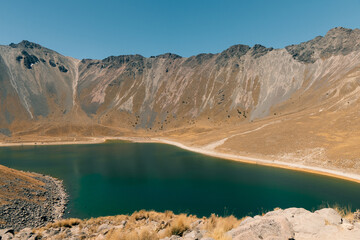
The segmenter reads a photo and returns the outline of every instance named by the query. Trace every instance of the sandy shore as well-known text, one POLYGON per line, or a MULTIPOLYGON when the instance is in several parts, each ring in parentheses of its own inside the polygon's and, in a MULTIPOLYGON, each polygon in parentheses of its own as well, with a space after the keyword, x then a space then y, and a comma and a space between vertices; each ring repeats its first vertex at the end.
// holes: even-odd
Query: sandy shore
POLYGON ((50 141, 34 142, 4 143, 0 143, 0 147, 12 146, 49 145, 63 145, 86 144, 95 144, 104 143, 108 140, 119 140, 143 143, 159 143, 172 145, 186 150, 214 157, 246 163, 251 164, 256 164, 266 166, 288 169, 292 170, 305 172, 327 176, 355 182, 360 183, 360 175, 356 174, 348 173, 342 171, 326 169, 318 167, 312 166, 308 166, 300 164, 283 162, 284 161, 270 160, 257 158, 217 152, 214 150, 208 149, 206 146, 202 147, 198 147, 188 146, 178 142, 163 138, 137 137, 93 137, 86 140, 76 141, 50 141))
POLYGON ((213 150, 210 150, 205 147, 197 147, 187 146, 181 143, 161 138, 150 138, 128 137, 120 137, 115 139, 127 141, 138 142, 151 142, 167 144, 171 145, 176 146, 185 150, 191 151, 210 156, 220 158, 236 161, 251 164, 256 164, 266 166, 281 168, 323 175, 360 183, 360 175, 354 174, 312 166, 307 166, 299 164, 289 163, 281 161, 263 159, 224 153, 217 152, 213 150))

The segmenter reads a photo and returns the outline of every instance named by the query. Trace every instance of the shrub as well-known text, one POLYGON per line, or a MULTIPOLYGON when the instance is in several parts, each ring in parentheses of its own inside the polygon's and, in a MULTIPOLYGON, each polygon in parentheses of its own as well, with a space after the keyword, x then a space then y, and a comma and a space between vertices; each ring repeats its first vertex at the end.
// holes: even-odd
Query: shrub
POLYGON ((171 223, 170 227, 170 231, 171 235, 175 235, 182 236, 184 232, 190 228, 188 221, 188 219, 186 215, 185 214, 181 214, 171 223))

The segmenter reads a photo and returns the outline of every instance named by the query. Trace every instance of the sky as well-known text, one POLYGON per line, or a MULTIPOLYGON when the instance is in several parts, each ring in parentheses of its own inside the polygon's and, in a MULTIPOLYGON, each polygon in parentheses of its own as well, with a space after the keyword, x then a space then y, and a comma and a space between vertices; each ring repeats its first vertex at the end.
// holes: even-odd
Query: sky
POLYGON ((12 42, 17 43, 23 40, 27 40, 41 44, 62 54, 80 59, 86 58, 101 59, 111 55, 140 54, 146 57, 169 52, 174 53, 187 57, 201 53, 218 53, 235 44, 245 44, 251 46, 258 43, 267 47, 282 48, 291 44, 297 44, 311 39, 319 35, 325 35, 329 29, 339 26, 350 28, 360 28, 360 0, 343 0, 339 1, 327 0, 199 0, 68 0, 55 1, 42 0, 0 0, 0 45, 7 45, 12 42))

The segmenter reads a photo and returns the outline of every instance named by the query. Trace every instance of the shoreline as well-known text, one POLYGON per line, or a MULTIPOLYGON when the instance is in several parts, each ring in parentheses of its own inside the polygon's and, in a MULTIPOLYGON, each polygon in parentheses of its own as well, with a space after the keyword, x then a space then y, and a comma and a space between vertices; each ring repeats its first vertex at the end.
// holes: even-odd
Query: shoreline
POLYGON ((135 142, 152 143, 150 142, 172 145, 188 151, 194 152, 213 157, 250 164, 272 167, 285 169, 315 174, 331 177, 354 182, 360 183, 360 175, 322 168, 318 167, 301 165, 302 164, 289 163, 281 161, 273 160, 267 160, 258 158, 243 156, 238 156, 240 155, 222 153, 198 147, 193 147, 187 146, 181 143, 165 139, 159 138, 150 138, 150 141, 143 140, 139 138, 124 137, 117 140, 125 140, 135 142))
POLYGON ((283 161, 262 159, 253 157, 243 156, 218 152, 214 150, 210 150, 203 147, 198 147, 188 146, 182 143, 163 138, 155 137, 154 138, 150 137, 93 137, 88 140, 74 141, 53 141, 45 142, 47 141, 38 142, 0 143, 0 147, 27 146, 35 146, 58 145, 67 145, 90 144, 98 144, 105 143, 109 140, 113 140, 128 141, 136 143, 155 143, 166 144, 178 147, 185 150, 213 157, 250 164, 279 168, 315 174, 326 176, 358 183, 360 183, 360 175, 356 174, 343 172, 338 170, 332 170, 319 167, 302 165, 303 164, 289 163, 283 161))
POLYGON ((54 221, 61 220, 63 217, 65 213, 66 208, 68 203, 68 200, 69 196, 66 191, 62 180, 56 178, 48 175, 44 175, 44 179, 45 178, 52 181, 55 185, 57 190, 56 191, 58 194, 59 199, 56 203, 55 201, 53 208, 54 207, 53 215, 54 221))

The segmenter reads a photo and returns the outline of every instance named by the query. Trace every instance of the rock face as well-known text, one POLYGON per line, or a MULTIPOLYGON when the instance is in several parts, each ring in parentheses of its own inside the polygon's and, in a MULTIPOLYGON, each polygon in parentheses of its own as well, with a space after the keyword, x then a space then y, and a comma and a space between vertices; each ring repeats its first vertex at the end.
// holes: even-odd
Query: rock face
POLYGON ((360 235, 360 230, 358 227, 358 222, 353 222, 351 223, 347 220, 342 218, 335 210, 330 208, 318 210, 313 213, 301 208, 289 208, 289 209, 273 211, 268 213, 261 217, 248 218, 243 221, 240 226, 231 230, 227 234, 234 239, 284 239, 357 239, 360 235))
POLYGON ((328 81, 341 77, 360 63, 357 53, 360 49, 360 30, 336 28, 331 30, 323 37, 319 37, 304 43, 289 46, 284 49, 267 48, 258 44, 252 47, 244 45, 236 45, 218 54, 202 54, 188 58, 169 53, 147 58, 137 55, 113 56, 100 60, 85 59, 81 61, 61 55, 37 44, 25 41, 0 47, 0 63, 2 88, 0 95, 2 100, 0 126, 11 131, 25 130, 15 126, 17 121, 25 121, 32 125, 42 117, 49 123, 61 122, 68 117, 73 120, 85 118, 90 121, 112 126, 152 129, 162 129, 188 125, 190 119, 202 119, 210 118, 217 121, 229 115, 236 116, 236 122, 253 120, 269 116, 271 108, 287 100, 303 87, 310 89, 319 81, 326 77, 328 81), (330 61, 336 61, 336 69, 328 69, 330 61), (246 113, 248 118, 243 117, 238 111, 246 113), (115 123, 114 119, 127 119, 115 123))
POLYGON ((324 239, 334 240, 351 239, 359 239, 360 235, 360 223, 356 220, 343 219, 335 209, 327 208, 312 212, 299 208, 290 208, 281 211, 281 209, 269 212, 263 216, 248 217, 240 221, 232 218, 233 224, 230 223, 231 219, 221 222, 221 218, 204 218, 200 219, 190 216, 180 224, 177 220, 180 216, 158 213, 145 213, 140 217, 138 212, 131 216, 124 216, 108 217, 83 221, 79 220, 64 220, 60 222, 49 225, 45 228, 33 229, 26 228, 16 233, 13 229, 6 229, 0 230, 0 238, 5 239, 124 239, 138 239, 191 240, 231 239, 264 240, 276 239, 280 240, 303 239, 311 240, 324 239), (178 235, 171 235, 175 228, 178 235), (182 225, 183 231, 179 230, 182 225))
POLYGON ((287 46, 286 49, 293 57, 295 59, 305 63, 312 63, 316 62, 319 58, 327 58, 331 56, 342 55, 346 55, 350 53, 355 51, 359 51, 360 47, 360 30, 358 29, 353 30, 340 27, 331 29, 324 37, 319 36, 312 40, 296 45, 287 46))

